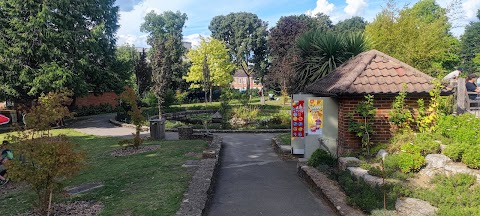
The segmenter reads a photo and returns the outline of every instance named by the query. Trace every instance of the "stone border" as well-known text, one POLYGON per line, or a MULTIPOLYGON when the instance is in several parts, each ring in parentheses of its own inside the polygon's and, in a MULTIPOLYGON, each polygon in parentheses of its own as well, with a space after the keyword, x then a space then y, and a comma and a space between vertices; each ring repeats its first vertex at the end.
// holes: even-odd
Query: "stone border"
MULTIPOLYGON (((233 130, 229 129, 225 130, 215 129, 209 129, 208 132, 211 133, 281 133, 290 132, 290 129, 266 129, 246 130, 233 130)), ((117 121, 113 119, 109 119, 109 122, 114 125, 121 127, 131 128, 135 129, 135 125, 131 124, 129 124, 117 121)), ((196 133, 205 133, 208 131, 204 129, 194 129, 193 131, 196 133)), ((166 132, 178 132, 178 129, 174 128, 175 129, 165 129, 166 132)), ((150 131, 149 127, 145 126, 142 126, 142 131, 150 131)))
POLYGON ((214 186, 220 165, 220 159, 222 151, 222 138, 218 136, 213 136, 213 140, 209 145, 208 153, 209 152, 215 151, 215 158, 208 158, 202 159, 199 163, 198 167, 193 176, 189 186, 187 190, 184 194, 183 199, 181 205, 179 209, 176 213, 177 216, 198 216, 205 215, 207 212, 208 205, 213 195, 214 186))
POLYGON ((338 214, 344 216, 360 216, 367 215, 361 211, 352 207, 347 204, 347 198, 346 194, 342 191, 339 184, 335 181, 330 179, 324 174, 319 171, 313 167, 305 165, 302 161, 297 164, 297 173, 308 185, 313 191, 315 193, 323 197, 328 201, 330 205, 336 209, 338 214))
POLYGON ((283 144, 280 139, 276 138, 278 137, 273 137, 271 140, 271 144, 276 153, 284 159, 295 159, 296 161, 297 157, 296 159, 292 154, 292 146, 290 145, 283 145, 283 144))

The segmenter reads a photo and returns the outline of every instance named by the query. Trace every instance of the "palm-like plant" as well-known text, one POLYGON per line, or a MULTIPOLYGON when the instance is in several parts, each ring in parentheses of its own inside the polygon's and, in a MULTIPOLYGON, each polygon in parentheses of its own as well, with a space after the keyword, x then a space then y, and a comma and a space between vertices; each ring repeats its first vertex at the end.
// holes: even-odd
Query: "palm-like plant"
POLYGON ((297 39, 296 44, 299 58, 298 59, 294 66, 297 76, 297 86, 294 92, 300 92, 304 90, 306 86, 325 76, 350 58, 366 50, 366 42, 362 33, 341 34, 330 32, 323 32, 318 30, 314 30, 305 33, 297 39))

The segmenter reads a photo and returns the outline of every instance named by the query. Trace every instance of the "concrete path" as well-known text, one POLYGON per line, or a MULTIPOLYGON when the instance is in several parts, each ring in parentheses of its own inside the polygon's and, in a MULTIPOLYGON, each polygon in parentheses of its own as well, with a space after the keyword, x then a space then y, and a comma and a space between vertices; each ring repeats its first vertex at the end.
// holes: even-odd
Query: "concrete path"
POLYGON ((268 215, 275 216, 294 216, 337 215, 326 203, 323 199, 318 198, 310 192, 308 188, 296 174, 296 162, 292 161, 282 161, 275 153, 270 145, 273 134, 220 134, 224 140, 224 152, 220 170, 213 198, 208 214, 212 216, 245 216, 268 215))
MULTIPOLYGON (((73 123, 70 127, 77 131, 87 134, 99 136, 109 136, 120 137, 131 138, 133 133, 136 131, 132 128, 119 127, 114 125, 109 122, 109 118, 110 119, 114 118, 116 114, 109 113, 111 114, 103 114, 91 116, 86 117, 86 119, 80 120, 77 122, 73 123)), ((178 140, 178 133, 174 132, 166 132, 166 136, 167 140, 178 140)), ((142 132, 141 135, 143 137, 149 137, 149 132, 142 132)))

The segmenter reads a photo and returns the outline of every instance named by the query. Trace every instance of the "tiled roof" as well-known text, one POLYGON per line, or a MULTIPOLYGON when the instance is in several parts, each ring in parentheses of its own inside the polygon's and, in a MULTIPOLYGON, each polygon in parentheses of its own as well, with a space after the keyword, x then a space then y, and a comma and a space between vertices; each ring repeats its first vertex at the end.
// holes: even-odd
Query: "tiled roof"
POLYGON ((433 78, 402 62, 396 59, 376 50, 371 50, 362 53, 354 57, 343 64, 327 75, 307 87, 307 92, 323 96, 353 95, 362 94, 396 94, 402 91, 406 84, 406 93, 421 94, 427 94, 434 87, 431 83, 433 78))
POLYGON ((239 70, 236 70, 234 75, 232 76, 235 77, 247 77, 247 74, 241 69, 237 69, 239 70))

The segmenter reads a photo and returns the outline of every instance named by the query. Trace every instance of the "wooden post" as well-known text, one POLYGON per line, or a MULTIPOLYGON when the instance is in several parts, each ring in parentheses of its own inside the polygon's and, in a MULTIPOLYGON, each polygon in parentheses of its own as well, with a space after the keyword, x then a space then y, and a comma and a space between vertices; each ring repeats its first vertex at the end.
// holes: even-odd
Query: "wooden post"
POLYGON ((466 82, 465 78, 459 78, 457 83, 456 100, 456 110, 457 114, 462 114, 466 112, 467 112, 466 107, 466 82))

